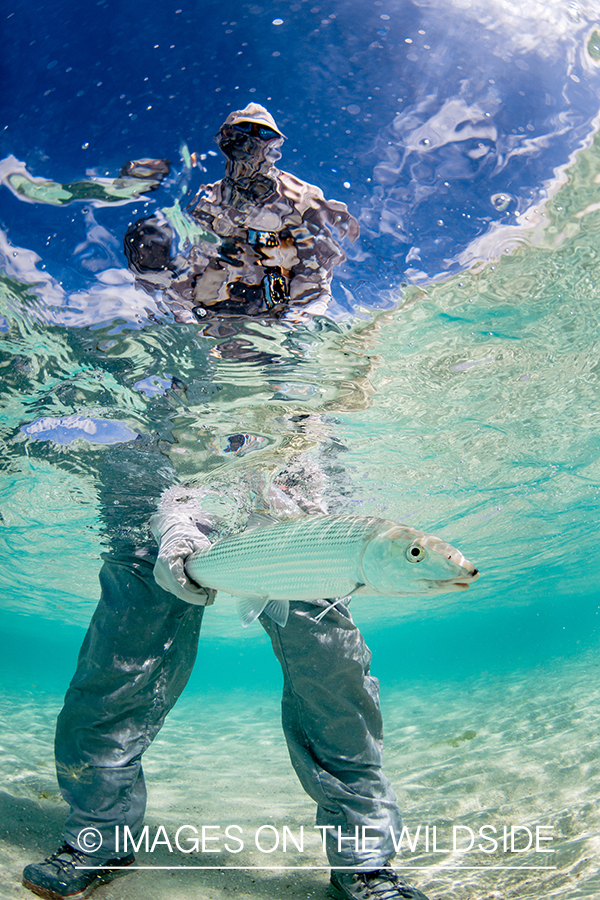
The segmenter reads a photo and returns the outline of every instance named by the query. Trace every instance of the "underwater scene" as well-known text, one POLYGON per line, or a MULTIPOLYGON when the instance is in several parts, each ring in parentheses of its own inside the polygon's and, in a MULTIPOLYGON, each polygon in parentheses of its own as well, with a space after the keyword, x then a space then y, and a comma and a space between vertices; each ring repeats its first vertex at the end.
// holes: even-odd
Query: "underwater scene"
MULTIPOLYGON (((397 797, 404 828, 395 838, 394 870, 431 900, 538 900, 600 897, 600 657, 600 27, 600 0, 298 0, 53 3, 6 6, 0 160, 1 587, 0 900, 32 897, 21 872, 59 847, 69 808, 58 787, 54 753, 55 725, 100 593, 102 560, 127 552, 146 564, 157 553, 148 523, 160 505, 199 496, 211 540, 232 538, 258 522, 255 570, 290 567, 285 542, 266 527, 302 513, 400 522, 426 536, 410 537, 404 569, 423 573, 437 551, 430 534, 456 549, 466 575, 435 575, 437 589, 357 591, 347 607, 370 649, 383 717, 383 769, 397 797), (123 251, 123 239, 141 221, 166 215, 190 246, 209 239, 187 214, 202 187, 225 177, 224 123, 250 104, 261 104, 273 118, 277 168, 321 189, 337 231, 329 297, 294 315, 257 312, 253 315, 173 304, 159 283, 144 286, 123 251), (409 559, 416 545, 430 559, 409 559)), ((278 618, 240 624, 234 591, 219 589, 203 615, 197 658, 186 688, 143 758, 148 800, 135 865, 126 876, 95 887, 98 900, 205 900, 331 897, 323 821, 292 767, 281 725, 282 671, 269 643, 278 618)), ((344 615, 327 605, 361 584, 317 595, 329 620, 344 615)), ((320 564, 305 556, 297 576, 317 583, 320 564)), ((59 762, 59 775, 85 784, 84 768, 59 762)), ((220 258, 235 269, 235 248, 222 241, 220 258)))

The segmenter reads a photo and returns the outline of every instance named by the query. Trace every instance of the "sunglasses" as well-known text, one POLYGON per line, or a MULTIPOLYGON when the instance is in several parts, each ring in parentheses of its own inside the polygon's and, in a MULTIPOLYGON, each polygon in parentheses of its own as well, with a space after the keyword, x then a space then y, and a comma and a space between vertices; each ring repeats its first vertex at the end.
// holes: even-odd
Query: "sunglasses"
POLYGON ((279 133, 267 126, 257 123, 248 121, 246 122, 240 122, 232 125, 233 128, 241 133, 250 135, 266 141, 281 137, 279 133))

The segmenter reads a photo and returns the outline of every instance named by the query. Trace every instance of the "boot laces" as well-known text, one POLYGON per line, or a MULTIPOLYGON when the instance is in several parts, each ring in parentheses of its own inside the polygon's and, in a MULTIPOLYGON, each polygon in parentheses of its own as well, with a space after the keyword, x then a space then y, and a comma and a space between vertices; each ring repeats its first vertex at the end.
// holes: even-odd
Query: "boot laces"
POLYGON ((398 900, 398 896, 405 896, 401 891, 403 883, 394 871, 390 869, 382 868, 382 869, 366 873, 356 873, 356 878, 364 884, 364 890, 366 898, 371 897, 377 900, 398 900))
POLYGON ((56 868, 59 873, 65 872, 69 869, 74 869, 76 865, 84 865, 86 860, 85 856, 79 851, 65 843, 44 861, 56 868))

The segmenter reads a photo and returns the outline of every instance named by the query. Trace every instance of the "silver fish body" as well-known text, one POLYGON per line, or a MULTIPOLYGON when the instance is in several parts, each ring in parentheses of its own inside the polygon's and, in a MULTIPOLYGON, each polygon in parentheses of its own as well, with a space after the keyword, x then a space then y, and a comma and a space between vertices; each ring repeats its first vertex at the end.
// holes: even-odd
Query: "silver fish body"
POLYGON ((478 577, 477 569, 454 547, 429 534, 405 525, 374 517, 317 515, 252 529, 217 542, 210 547, 192 555, 186 563, 186 572, 196 583, 240 598, 240 615, 245 626, 264 611, 282 625, 287 621, 290 600, 317 601, 327 598, 339 598, 357 594, 366 595, 401 596, 464 590, 478 577))

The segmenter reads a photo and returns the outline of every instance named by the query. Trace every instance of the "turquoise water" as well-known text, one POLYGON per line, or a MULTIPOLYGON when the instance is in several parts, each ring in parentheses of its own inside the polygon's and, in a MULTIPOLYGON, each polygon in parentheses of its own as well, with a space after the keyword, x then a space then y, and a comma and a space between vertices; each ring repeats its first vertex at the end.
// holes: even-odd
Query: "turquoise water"
MULTIPOLYGON (((116 528, 140 529, 156 499, 162 466, 181 478, 221 483, 230 503, 237 499, 234 477, 256 465, 273 470, 293 450, 330 453, 335 501, 354 513, 395 519, 437 534, 459 548, 482 572, 468 592, 430 598, 354 599, 351 609, 373 652, 373 672, 380 680, 386 728, 386 765, 408 824, 537 824, 553 827, 555 857, 527 852, 516 861, 536 869, 491 870, 507 857, 423 852, 402 859, 423 869, 414 878, 432 898, 497 900, 600 897, 598 710, 600 446, 600 141, 597 137, 600 45, 595 5, 406 3, 369 10, 345 2, 313 13, 310 31, 302 4, 287 5, 279 26, 271 10, 239 5, 245 40, 267 74, 251 97, 272 104, 291 139, 284 166, 345 200, 361 220, 362 242, 335 279, 335 319, 296 329, 256 322, 224 329, 176 325, 131 284, 119 253, 126 222, 153 207, 145 201, 109 210, 81 204, 59 209, 3 192, 0 303, 3 449, 0 482, 3 551, 0 564, 2 772, 0 849, 5 873, 0 898, 25 895, 19 886, 21 866, 54 848, 64 815, 52 768, 53 723, 98 595, 99 557, 116 528), (226 455, 228 434, 251 434, 253 450, 239 460, 226 455), (147 486, 132 495, 119 461, 148 473, 147 486), (342 93, 346 129, 324 125, 340 112, 342 93), (290 50, 284 70, 280 66, 283 27, 290 50), (311 415, 300 430, 292 417, 311 415)), ((240 629, 232 602, 223 597, 205 616, 199 656, 190 684, 148 757, 149 823, 215 822, 226 811, 250 830, 263 822, 311 826, 314 813, 289 768, 277 720, 281 675, 261 628, 240 629)), ((40 62, 52 83, 38 141, 16 114, 1 141, 7 160, 14 152, 35 175, 75 181, 94 160, 94 175, 106 174, 130 156, 167 151, 176 159, 194 106, 180 87, 151 110, 146 86, 131 87, 135 117, 108 101, 88 134, 63 78, 62 39, 47 26, 54 52, 40 62), (69 124, 68 150, 58 143, 61 117, 69 124)), ((142 873, 99 891, 108 900, 185 900, 193 896, 324 896, 323 872, 285 873, 159 873, 151 883, 142 873)), ((222 113, 220 95, 241 80, 230 56, 197 73, 212 89, 193 121, 199 147, 206 147, 222 113)), ((207 4, 205 25, 222 57, 237 26, 207 4)), ((135 22, 144 65, 160 23, 135 22)), ((317 846, 306 855, 268 857, 267 862, 324 865, 317 846)), ((118 98, 128 74, 105 69, 103 90, 118 98)), ((177 162, 170 198, 199 176, 177 162)), ((265 856, 250 850, 222 865, 265 865, 265 856)), ((206 156, 207 179, 221 176, 214 159, 206 156)))
MULTIPOLYGON (((412 631, 410 677, 428 678, 429 666, 418 661, 432 658, 436 678, 447 664, 456 673, 509 667, 519 659, 525 665, 595 645, 597 639, 598 549, 594 537, 598 506, 598 283, 594 277, 598 223, 597 144, 580 155, 568 178, 531 229, 516 227, 496 239, 511 249, 497 260, 426 288, 408 288, 399 299, 399 308, 366 321, 289 334, 279 326, 248 325, 241 336, 249 359, 245 364, 231 356, 237 337, 215 338, 189 326, 166 325, 134 331, 100 327, 82 336, 11 313, 11 282, 6 282, 5 313, 12 326, 4 338, 7 425, 61 415, 101 413, 137 434, 163 428, 160 452, 171 460, 182 479, 209 470, 211 479, 250 465, 276 466, 288 446, 317 446, 333 437, 345 448, 338 458, 348 478, 346 505, 351 511, 394 518, 439 534, 456 545, 481 568, 482 577, 467 595, 395 601, 355 600, 355 615, 381 644, 377 665, 393 679, 395 652, 388 626, 393 621, 412 631), (199 355, 210 360, 206 377, 220 388, 203 404, 182 393, 138 389, 144 375, 149 383, 167 371, 195 385, 199 355), (227 461, 221 447, 227 434, 238 431, 256 434, 258 448, 241 460, 227 461), (290 430, 286 417, 309 412, 318 416, 312 432, 302 437, 290 430), (460 663, 448 644, 465 646, 460 663)), ((7 546, 21 562, 18 582, 9 555, 2 560, 7 628, 23 620, 16 613, 82 625, 93 607, 102 536, 94 474, 105 449, 78 436, 74 444, 27 439, 22 429, 5 448, 12 463, 1 488, 7 546), (72 559, 73 571, 65 577, 64 558, 72 559)), ((232 609, 222 610, 215 625, 220 640, 240 639, 232 609)), ((254 642, 249 632, 241 633, 244 647, 254 642)))
MULTIPOLYGON (((19 383, 6 413, 20 423, 34 405, 37 418, 72 410, 64 401, 76 390, 79 415, 101 412, 137 432, 166 416, 170 430, 160 448, 186 478, 206 468, 221 479, 255 459, 272 466, 299 439, 309 448, 334 436, 343 446, 346 500, 356 512, 389 516, 444 536, 479 566, 483 575, 467 594, 423 598, 354 600, 352 608, 374 654, 373 668, 381 683, 390 772, 410 826, 422 821, 423 804, 432 823, 535 822, 552 827, 558 849, 551 872, 486 870, 483 855, 457 861, 456 854, 406 856, 424 888, 461 899, 478 889, 487 897, 597 896, 597 824, 598 560, 598 334, 596 253, 600 214, 596 207, 597 143, 582 153, 534 229, 514 229, 510 253, 432 286, 405 290, 398 309, 352 325, 295 337, 259 328, 243 337, 255 354, 275 343, 278 359, 258 357, 245 364, 226 358, 232 338, 200 337, 201 348, 212 347, 212 379, 224 388, 200 404, 131 390, 143 375, 177 372, 183 382, 193 365, 196 331, 166 324, 160 331, 97 330, 86 357, 77 357, 81 339, 18 316, 5 298, 10 351, 29 364, 6 375, 19 383), (238 429, 256 435, 258 449, 241 460, 223 463, 223 437, 238 429), (317 416, 310 438, 290 430, 288 416, 308 410, 317 416), (97 387, 97 357, 102 354, 105 374, 97 387)), ((31 803, 37 843, 60 830, 60 806, 52 776, 52 724, 97 592, 95 577, 104 538, 93 477, 101 449, 80 438, 71 444, 26 440, 19 431, 8 449, 3 488, 4 534, 11 554, 3 557, 5 651, 0 662, 6 693, 5 725, 24 754, 20 766, 8 752, 9 795, 31 803), (33 770, 30 738, 19 734, 19 707, 37 722, 33 770)), ((237 807, 248 829, 261 820, 261 808, 279 798, 269 821, 312 824, 312 808, 294 783, 278 733, 279 670, 260 627, 241 630, 231 603, 225 600, 207 613, 195 674, 164 736, 148 754, 150 775, 157 780, 148 820, 156 825, 178 809, 180 780, 197 776, 198 752, 206 753, 205 769, 226 745, 229 777, 213 788, 237 807)), ((138 876, 124 887, 106 889, 109 898, 141 896, 148 889, 138 876)), ((289 883, 298 895, 320 889, 306 870, 289 883)), ((204 821, 216 798, 204 787, 195 814, 204 821)), ((190 875, 177 874, 182 896, 197 889, 190 875)), ((265 857, 249 854, 228 864, 264 865, 265 857)), ((317 846, 295 863, 322 865, 317 846)), ((540 854, 527 854, 519 864, 546 865, 540 854)), ((170 896, 171 887, 159 880, 156 897, 170 896)), ((277 881, 258 882, 267 894, 282 882, 277 881)), ((267 858, 273 865, 290 864, 290 857, 267 858)))

